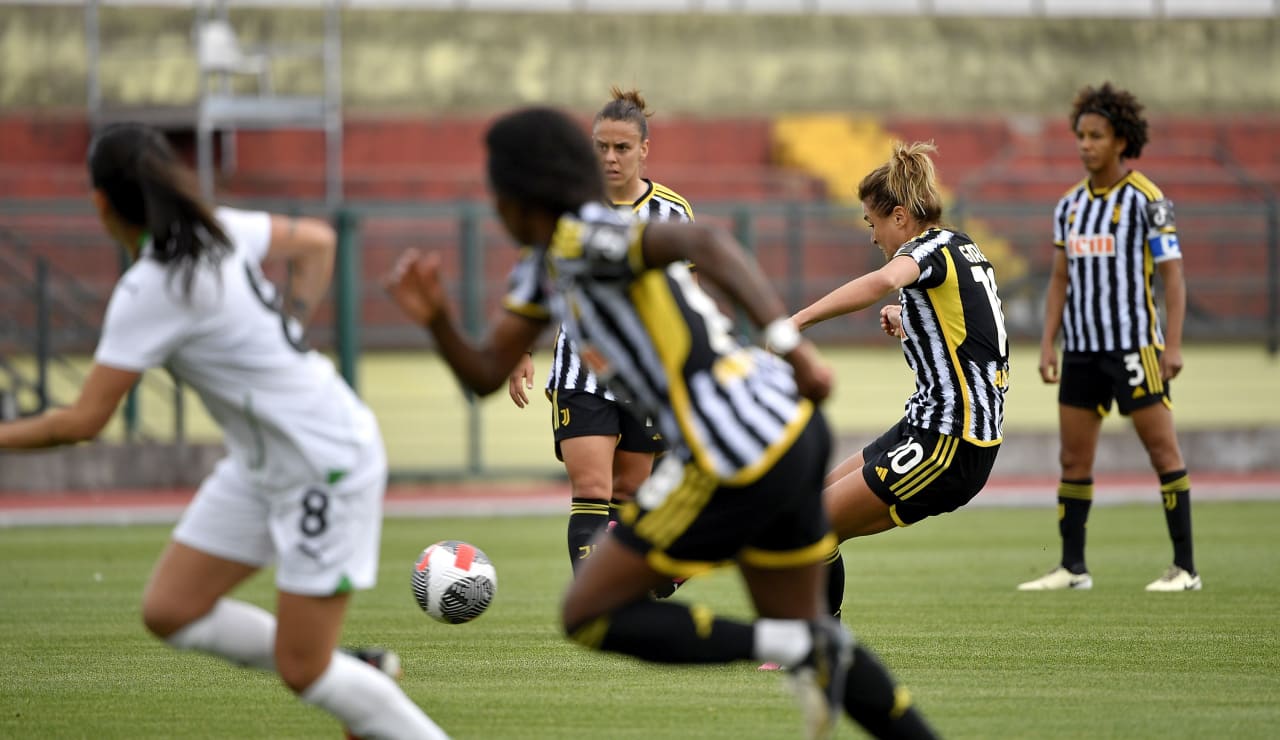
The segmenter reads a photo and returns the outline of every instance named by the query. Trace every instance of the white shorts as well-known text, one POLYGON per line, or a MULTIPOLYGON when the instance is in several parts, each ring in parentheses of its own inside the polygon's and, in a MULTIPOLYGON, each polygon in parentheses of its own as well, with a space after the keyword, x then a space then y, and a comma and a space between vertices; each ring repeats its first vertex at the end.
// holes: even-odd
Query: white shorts
POLYGON ((222 460, 203 483, 173 532, 173 540, 208 554, 257 567, 277 563, 276 584, 279 591, 308 596, 327 596, 375 586, 379 555, 383 500, 387 476, 385 453, 379 443, 372 445, 359 470, 351 471, 335 483, 319 481, 311 485, 268 491, 252 483, 236 462, 229 458, 222 460))

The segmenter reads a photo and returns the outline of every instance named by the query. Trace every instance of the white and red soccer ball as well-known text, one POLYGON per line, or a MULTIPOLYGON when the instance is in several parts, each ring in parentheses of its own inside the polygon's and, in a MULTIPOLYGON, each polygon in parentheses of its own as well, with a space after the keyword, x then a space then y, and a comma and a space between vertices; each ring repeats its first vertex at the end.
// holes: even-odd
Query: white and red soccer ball
POLYGON ((491 603, 496 591, 496 571, 485 553, 473 545, 462 541, 446 540, 427 547, 418 558, 413 573, 412 584, 415 601, 431 617, 441 622, 452 624, 466 623, 481 615, 491 603))

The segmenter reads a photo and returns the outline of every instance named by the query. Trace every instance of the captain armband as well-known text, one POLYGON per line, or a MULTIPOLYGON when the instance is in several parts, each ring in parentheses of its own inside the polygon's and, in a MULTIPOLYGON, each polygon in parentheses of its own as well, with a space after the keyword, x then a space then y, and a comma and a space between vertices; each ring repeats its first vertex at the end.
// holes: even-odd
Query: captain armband
POLYGON ((1145 209, 1148 223, 1147 244, 1153 260, 1157 262, 1181 257, 1180 245, 1177 235, 1172 201, 1166 199, 1146 203, 1145 209))

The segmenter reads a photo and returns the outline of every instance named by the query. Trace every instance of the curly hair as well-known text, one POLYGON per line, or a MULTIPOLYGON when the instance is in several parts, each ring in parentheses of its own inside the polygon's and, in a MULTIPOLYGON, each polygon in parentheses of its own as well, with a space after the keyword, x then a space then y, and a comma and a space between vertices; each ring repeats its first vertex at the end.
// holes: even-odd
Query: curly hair
POLYGON ((496 192, 557 214, 575 211, 587 202, 605 200, 603 175, 590 139, 575 121, 560 111, 544 107, 534 107, 512 112, 498 119, 486 133, 487 167, 490 183, 496 192))
POLYGON ((1100 88, 1086 86, 1079 91, 1074 101, 1070 120, 1072 131, 1076 130, 1080 116, 1087 113, 1094 113, 1110 121, 1116 137, 1125 140, 1126 146, 1121 156, 1128 159, 1139 158, 1148 140, 1148 124, 1142 113, 1144 108, 1132 93, 1114 86, 1109 82, 1104 82, 1100 88))

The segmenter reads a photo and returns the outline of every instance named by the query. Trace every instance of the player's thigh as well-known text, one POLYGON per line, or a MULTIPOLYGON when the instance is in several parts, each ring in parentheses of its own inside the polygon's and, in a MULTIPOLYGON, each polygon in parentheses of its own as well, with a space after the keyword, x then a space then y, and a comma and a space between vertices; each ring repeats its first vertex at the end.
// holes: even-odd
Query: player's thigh
POLYGON ((156 635, 165 638, 209 612, 220 598, 258 570, 258 567, 214 556, 178 542, 170 541, 162 553, 144 590, 142 609, 144 623, 156 635))
POLYGON ((788 569, 764 568, 740 562, 739 567, 758 615, 763 618, 782 619, 815 619, 827 613, 825 589, 826 566, 821 563, 812 563, 788 569))
POLYGON ((1086 477, 1091 474, 1103 418, 1096 410, 1072 405, 1059 404, 1060 461, 1065 475, 1077 477, 1086 477))
POLYGON ((320 597, 279 591, 277 598, 277 630, 275 642, 275 658, 278 672, 285 683, 296 692, 304 690, 322 674, 339 642, 349 597, 345 594, 320 597))
POLYGON ((1131 412, 1131 416, 1136 432, 1147 450, 1153 466, 1159 473, 1171 472, 1185 467, 1176 434, 1172 411, 1164 402, 1149 405, 1131 412))
POLYGON ((613 466, 616 444, 616 436, 591 435, 566 438, 559 441, 560 452, 575 497, 597 499, 607 501, 612 497, 614 475, 613 466))
POLYGON ((151 576, 143 596, 144 620, 156 634, 166 635, 207 612, 217 600, 249 575, 272 560, 274 554, 267 523, 269 504, 232 460, 224 459, 202 484, 175 527, 170 545, 166 547, 151 576))
POLYGON ((897 526, 891 515, 890 505, 881 500, 866 482, 863 470, 859 468, 827 486, 824 491, 824 504, 833 529, 839 540, 843 541, 850 538, 875 534, 897 526))
POLYGON ((864 463, 864 452, 860 450, 839 463, 828 473, 824 482, 824 486, 830 486, 845 477, 860 470, 864 463))
POLYGON ((655 455, 651 452, 640 452, 618 449, 614 451, 613 462, 613 499, 628 500, 633 497, 635 492, 644 481, 651 474, 655 455))

